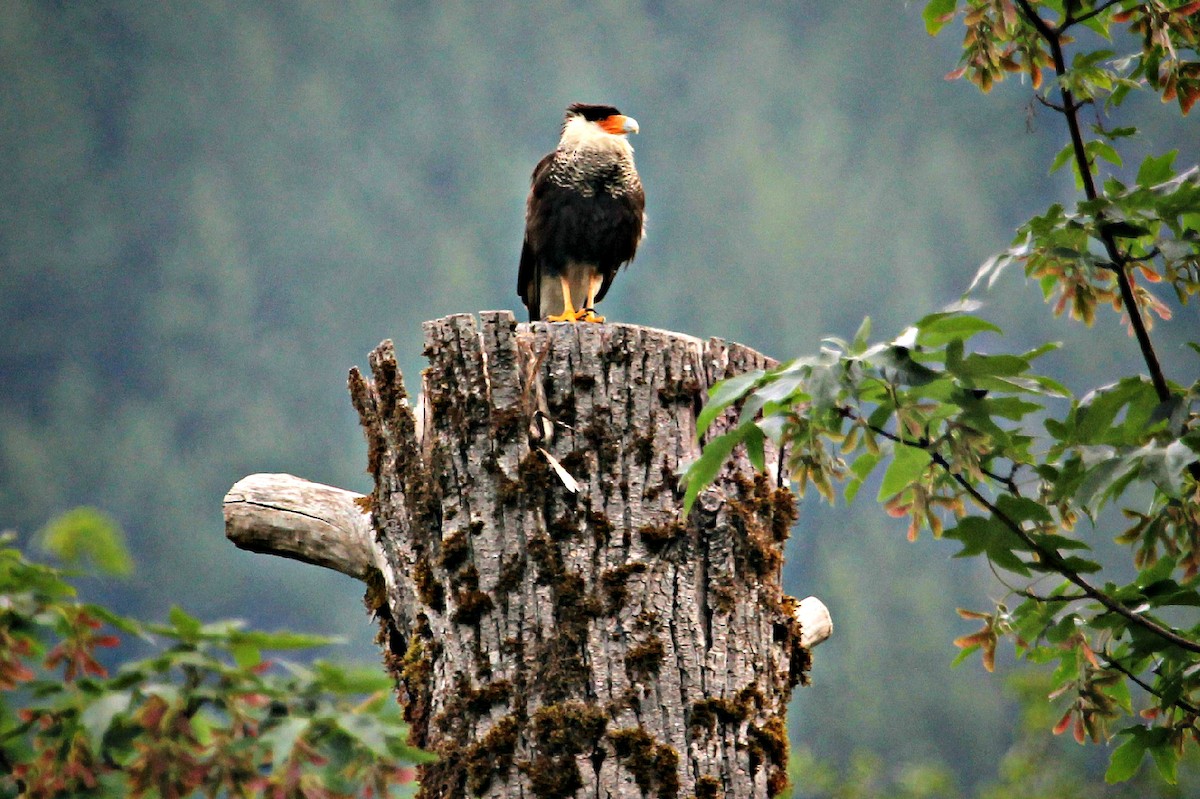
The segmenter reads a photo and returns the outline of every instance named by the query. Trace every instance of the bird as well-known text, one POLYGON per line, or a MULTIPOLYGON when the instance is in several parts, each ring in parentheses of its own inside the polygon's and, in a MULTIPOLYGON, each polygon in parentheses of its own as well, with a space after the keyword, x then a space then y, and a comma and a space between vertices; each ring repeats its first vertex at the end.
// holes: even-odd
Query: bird
POLYGON ((517 291, 528 311, 530 321, 569 322, 605 322, 594 307, 606 295, 620 267, 633 260, 645 230, 645 195, 627 135, 640 132, 638 121, 610 105, 574 103, 567 108, 557 149, 542 158, 533 171, 526 207, 526 224, 519 266, 517 291))

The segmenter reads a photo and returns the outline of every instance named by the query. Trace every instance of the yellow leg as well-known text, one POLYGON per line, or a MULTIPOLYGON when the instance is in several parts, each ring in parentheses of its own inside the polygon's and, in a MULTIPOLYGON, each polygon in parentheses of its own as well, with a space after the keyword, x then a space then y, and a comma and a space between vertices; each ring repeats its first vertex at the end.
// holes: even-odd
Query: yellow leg
POLYGON ((589 281, 589 286, 587 300, 583 309, 577 318, 580 321, 599 323, 603 323, 606 319, 594 312, 595 296, 603 282, 603 278, 597 274, 591 274, 589 281))
POLYGON ((563 322, 565 321, 574 322, 578 320, 578 315, 574 308, 571 296, 569 282, 565 275, 560 277, 563 300, 563 311, 561 315, 551 315, 547 316, 546 321, 553 322, 563 322))

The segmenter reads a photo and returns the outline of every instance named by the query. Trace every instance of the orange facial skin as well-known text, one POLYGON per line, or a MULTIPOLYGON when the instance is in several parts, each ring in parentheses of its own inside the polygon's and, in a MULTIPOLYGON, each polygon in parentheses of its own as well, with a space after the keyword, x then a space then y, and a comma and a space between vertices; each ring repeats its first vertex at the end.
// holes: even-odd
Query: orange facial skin
POLYGON ((616 135, 623 135, 629 133, 637 133, 639 129, 638 123, 633 118, 622 115, 613 115, 601 120, 597 123, 602 129, 611 134, 616 135))

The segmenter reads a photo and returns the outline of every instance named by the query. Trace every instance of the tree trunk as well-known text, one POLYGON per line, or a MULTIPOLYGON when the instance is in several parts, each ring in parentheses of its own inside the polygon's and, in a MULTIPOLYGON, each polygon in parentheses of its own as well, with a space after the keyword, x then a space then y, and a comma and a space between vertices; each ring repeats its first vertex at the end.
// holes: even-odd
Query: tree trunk
MULTIPOLYGON (((757 475, 739 450, 697 502, 689 519, 681 519, 680 470, 700 453, 694 424, 709 387, 719 379, 770 364, 765 357, 739 345, 627 325, 517 324, 510 312, 484 312, 480 325, 468 314, 427 322, 421 406, 410 407, 390 341, 370 354, 372 381, 352 369, 349 388, 366 434, 375 487, 368 503, 345 494, 317 493, 336 507, 317 514, 295 513, 295 486, 279 488, 280 503, 263 499, 276 489, 242 480, 226 498, 227 530, 240 546, 316 562, 365 578, 388 666, 396 678, 414 743, 440 755, 419 773, 423 797, 769 797, 786 786, 786 705, 794 687, 805 679, 810 647, 829 634, 828 615, 817 599, 799 604, 780 589, 782 549, 797 512, 784 474, 757 475), (363 542, 365 525, 346 507, 370 506, 375 540, 363 542), (348 541, 331 554, 320 542, 331 528, 348 541), (290 525, 312 531, 291 536, 278 532, 290 525), (801 618, 811 611, 813 629, 802 631, 801 618)), ((716 436, 736 418, 731 409, 708 433, 716 436)))

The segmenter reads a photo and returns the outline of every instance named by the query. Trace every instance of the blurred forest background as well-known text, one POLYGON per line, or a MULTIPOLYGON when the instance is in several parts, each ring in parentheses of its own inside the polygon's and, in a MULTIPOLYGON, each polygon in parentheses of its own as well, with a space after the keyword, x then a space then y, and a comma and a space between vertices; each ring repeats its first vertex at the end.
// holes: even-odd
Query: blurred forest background
MULTIPOLYGON (((162 618, 173 603, 205 618, 242 617, 259 627, 342 634, 349 640, 334 657, 376 661, 359 584, 337 575, 235 550, 223 537, 220 499, 233 482, 250 472, 277 471, 366 492, 365 447, 345 390, 345 373, 384 337, 393 337, 411 387, 421 370, 421 321, 456 312, 519 307, 515 279, 529 173, 554 142, 569 101, 612 102, 642 124, 633 142, 648 196, 649 237, 602 307, 609 319, 737 340, 780 358, 816 351, 823 334, 850 336, 867 314, 882 337, 960 297, 981 261, 1009 244, 1016 225, 1056 201, 1075 201, 1070 174, 1046 172, 1067 133, 1016 79, 986 96, 942 77, 957 65, 958 32, 930 40, 915 3, 854 0, 745 6, 719 2, 491 3, 198 1, 185 4, 5 0, 0 27, 0 523, 28 537, 58 512, 86 503, 113 515, 128 534, 139 568, 128 582, 90 585, 87 596, 143 618, 162 618)), ((1016 690, 973 659, 952 671, 953 638, 974 628, 954 613, 999 590, 983 565, 954 561, 951 542, 904 542, 904 520, 889 519, 871 502, 831 509, 806 498, 789 550, 785 584, 795 596, 818 595, 833 609, 836 636, 817 651, 811 684, 793 700, 792 742, 836 763, 866 752, 893 771, 915 762, 948 768, 963 787, 991 778, 1017 727, 1016 690)), ((1136 348, 1111 315, 1092 330, 1050 317, 1037 289, 1014 271, 999 283, 982 313, 1009 332, 993 349, 1021 349, 1054 337, 1069 345, 1042 365, 1077 391, 1139 369, 1136 348)), ((1200 161, 1195 126, 1150 98, 1122 113, 1152 112, 1134 154, 1182 147, 1179 165, 1200 161)), ((1168 373, 1186 382, 1196 371, 1181 342, 1198 328, 1191 306, 1155 331, 1168 373)))

